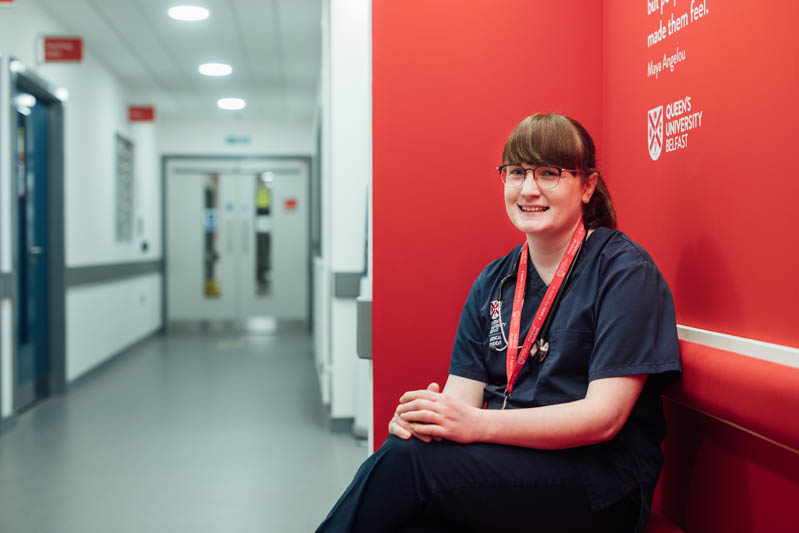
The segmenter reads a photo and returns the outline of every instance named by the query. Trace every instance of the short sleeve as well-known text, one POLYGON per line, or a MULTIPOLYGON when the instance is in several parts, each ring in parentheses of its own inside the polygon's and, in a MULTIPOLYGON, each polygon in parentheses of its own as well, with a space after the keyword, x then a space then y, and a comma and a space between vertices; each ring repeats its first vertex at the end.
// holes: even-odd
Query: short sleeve
POLYGON ((624 241, 629 245, 605 258, 607 262, 601 270, 595 311, 596 315, 595 341, 589 364, 589 380, 639 374, 662 374, 661 378, 665 381, 678 375, 681 369, 673 299, 669 288, 651 258, 629 241, 624 241))
POLYGON ((480 310, 485 304, 482 291, 484 272, 474 282, 462 311, 455 338, 449 370, 449 374, 455 375, 479 381, 485 383, 489 380, 483 357, 485 333, 480 314, 480 310))

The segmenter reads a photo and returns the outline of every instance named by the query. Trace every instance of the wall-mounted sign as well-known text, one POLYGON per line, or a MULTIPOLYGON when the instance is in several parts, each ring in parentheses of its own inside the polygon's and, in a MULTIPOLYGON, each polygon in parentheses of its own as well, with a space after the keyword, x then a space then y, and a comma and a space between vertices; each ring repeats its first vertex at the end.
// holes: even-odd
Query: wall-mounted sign
POLYGON ((283 202, 285 211, 293 211, 297 209, 298 205, 298 201, 296 197, 286 197, 283 202))
POLYGON ((230 135, 226 137, 226 144, 236 145, 251 144, 251 136, 247 135, 230 135))
POLYGON ((691 96, 687 95, 664 105, 659 106, 648 111, 648 143, 650 156, 653 161, 660 157, 661 147, 667 153, 688 148, 689 133, 702 127, 704 111, 697 108, 696 102, 691 96))
POLYGON ((128 106, 128 118, 129 122, 155 122, 155 110, 153 106, 128 106))
POLYGON ((83 55, 83 39, 79 37, 49 36, 43 37, 43 62, 78 62, 82 61, 83 55))
POLYGON ((0 0, 0 7, 9 6, 14 3, 15 0, 0 0))
MULTIPOLYGON (((658 88, 639 92, 653 96, 642 107, 646 108, 647 126, 647 145, 650 159, 655 162, 664 154, 689 149, 689 136, 692 145, 703 136, 695 131, 703 126, 704 110, 700 107, 694 94, 701 91, 700 78, 687 75, 691 70, 689 61, 702 62, 702 54, 696 53, 699 46, 706 44, 707 40, 697 40, 684 30, 690 26, 696 26, 694 33, 704 27, 708 30, 706 22, 709 12, 706 0, 692 0, 689 4, 666 0, 647 0, 646 23, 641 26, 646 35, 647 60, 645 81, 651 85, 663 85, 665 77, 677 80, 693 80, 691 88, 684 85, 670 96, 658 88)), ((644 43, 644 36, 640 35, 640 44, 644 43)))
POLYGON ((217 228, 217 216, 216 209, 212 208, 206 208, 204 216, 204 226, 206 232, 214 232, 217 228))

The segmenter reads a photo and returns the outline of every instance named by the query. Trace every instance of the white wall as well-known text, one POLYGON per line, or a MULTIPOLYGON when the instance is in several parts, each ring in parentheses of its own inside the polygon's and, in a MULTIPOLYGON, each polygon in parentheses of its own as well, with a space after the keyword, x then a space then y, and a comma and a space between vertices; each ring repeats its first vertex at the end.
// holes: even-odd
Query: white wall
POLYGON ((97 78, 108 83, 104 94, 96 94, 97 103, 79 96, 80 88, 70 91, 70 98, 65 107, 65 176, 66 262, 68 267, 135 261, 153 260, 161 257, 161 223, 159 171, 157 161, 157 143, 154 126, 150 124, 128 125, 124 113, 126 105, 124 95, 99 70, 97 78), (134 186, 135 218, 133 238, 131 242, 117 242, 115 237, 116 225, 115 145, 117 133, 134 143, 134 186), (141 250, 141 241, 148 241, 148 251, 141 250), (86 111, 96 109, 94 117, 85 117, 86 111))
POLYGON ((334 271, 364 271, 364 254, 367 190, 372 174, 371 50, 371 0, 331 1, 330 44, 330 100, 329 113, 330 128, 329 177, 333 186, 330 191, 331 237, 331 261, 334 271))
MULTIPOLYGON (((32 0, 27 0, 0 11, 0 53, 13 56, 50 83, 68 89, 69 97, 64 107, 65 171, 66 262, 68 266, 89 265, 160 257, 160 250, 151 248, 147 254, 140 253, 140 240, 122 244, 115 242, 115 158, 114 145, 116 132, 134 142, 137 155, 136 185, 149 190, 157 184, 158 174, 153 172, 156 167, 154 148, 157 144, 153 125, 133 126, 126 121, 126 105, 133 98, 106 67, 87 50, 81 64, 36 64, 36 43, 38 36, 45 34, 64 34, 65 30, 32 0)), ((160 226, 146 224, 150 227, 142 237, 149 239, 160 238, 160 226)))
POLYGON ((139 123, 131 125, 129 138, 135 146, 135 156, 134 165, 136 176, 134 184, 134 202, 135 214, 134 243, 139 244, 138 257, 149 260, 162 257, 162 198, 159 137, 158 139, 156 125, 149 123, 139 123), (141 241, 146 241, 149 249, 145 252, 141 250, 141 241))
POLYGON ((167 117, 158 120, 159 138, 159 146, 161 154, 182 155, 228 156, 233 155, 312 155, 315 151, 313 140, 311 121, 276 122, 267 116, 249 115, 246 109, 240 113, 223 114, 217 111, 215 118, 195 119, 182 119, 167 117), (249 137, 250 142, 246 144, 227 144, 228 136, 249 137))
MULTIPOLYGON (((326 0, 323 4, 322 133, 323 166, 322 171, 322 245, 323 263, 328 270, 328 280, 337 272, 359 272, 364 270, 364 245, 366 237, 366 215, 367 187, 371 180, 371 2, 367 0, 326 0)), ((320 370, 320 380, 329 379, 331 417, 336 418, 354 417, 361 404, 356 402, 358 388, 369 384, 358 378, 356 347, 356 303, 352 298, 336 298, 330 295, 330 306, 319 313, 327 316, 325 326, 316 331, 329 332, 327 366, 320 370)))
POLYGON ((69 291, 66 304, 67 330, 73 332, 92 331, 93 335, 68 335, 67 342, 67 379, 71 381, 92 368, 100 361, 119 350, 121 346, 126 346, 135 342, 160 327, 162 321, 161 290, 161 274, 152 274, 110 284, 100 284, 77 287, 69 291))
MULTIPOLYGON (((65 172, 65 251, 67 267, 151 260, 161 258, 160 185, 156 130, 151 124, 131 125, 126 120, 126 106, 135 99, 104 65, 93 56, 90 48, 84 50, 84 60, 78 64, 36 64, 36 42, 39 35, 68 33, 33 0, 25 0, 0 10, 0 54, 13 56, 49 83, 68 89, 69 97, 64 106, 65 172), (135 143, 135 194, 137 223, 132 243, 115 242, 115 136, 117 132, 135 143), (146 240, 150 246, 146 252, 141 251, 141 242, 146 240)), ((70 380, 158 328, 161 322, 160 303, 156 313, 150 305, 136 305, 102 314, 102 322, 108 332, 124 330, 125 334, 109 335, 96 345, 91 344, 97 339, 97 323, 66 317, 67 366, 70 380)), ((79 302, 79 309, 108 309, 109 301, 122 305, 129 298, 140 298, 143 290, 145 301, 151 303, 160 300, 160 275, 156 281, 149 276, 136 280, 127 280, 93 287, 89 290, 83 287, 67 290, 68 313, 79 302), (127 296, 121 295, 131 287, 133 282, 137 291, 127 296)), ((8 90, 0 92, 0 154, 0 243, 3 273, 11 269, 11 208, 9 107, 8 90)), ((4 329, 0 366, 5 370, 11 363, 11 345, 4 329)), ((10 413, 8 385, 3 384, 2 414, 10 413)))

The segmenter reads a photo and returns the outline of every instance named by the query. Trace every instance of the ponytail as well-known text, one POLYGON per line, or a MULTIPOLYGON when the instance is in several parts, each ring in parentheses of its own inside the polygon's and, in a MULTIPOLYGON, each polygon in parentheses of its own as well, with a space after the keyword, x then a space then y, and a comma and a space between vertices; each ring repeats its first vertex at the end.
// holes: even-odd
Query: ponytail
POLYGON ((590 200, 583 208, 583 218, 586 229, 594 229, 598 227, 607 227, 613 229, 617 227, 616 213, 607 187, 601 175, 597 169, 587 171, 586 176, 590 175, 595 172, 598 176, 597 182, 593 193, 590 200))

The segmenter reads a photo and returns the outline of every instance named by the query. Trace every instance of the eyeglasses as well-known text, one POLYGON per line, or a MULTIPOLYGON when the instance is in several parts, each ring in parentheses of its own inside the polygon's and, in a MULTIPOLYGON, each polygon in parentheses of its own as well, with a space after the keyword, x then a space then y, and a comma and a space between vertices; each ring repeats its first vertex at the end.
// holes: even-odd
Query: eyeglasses
POLYGON ((496 167, 499 172, 502 182, 510 187, 517 188, 521 188, 527 176, 527 172, 532 172, 537 185, 542 189, 554 189, 558 185, 562 172, 570 172, 576 175, 578 171, 552 166, 543 166, 528 168, 513 164, 509 164, 496 167))

